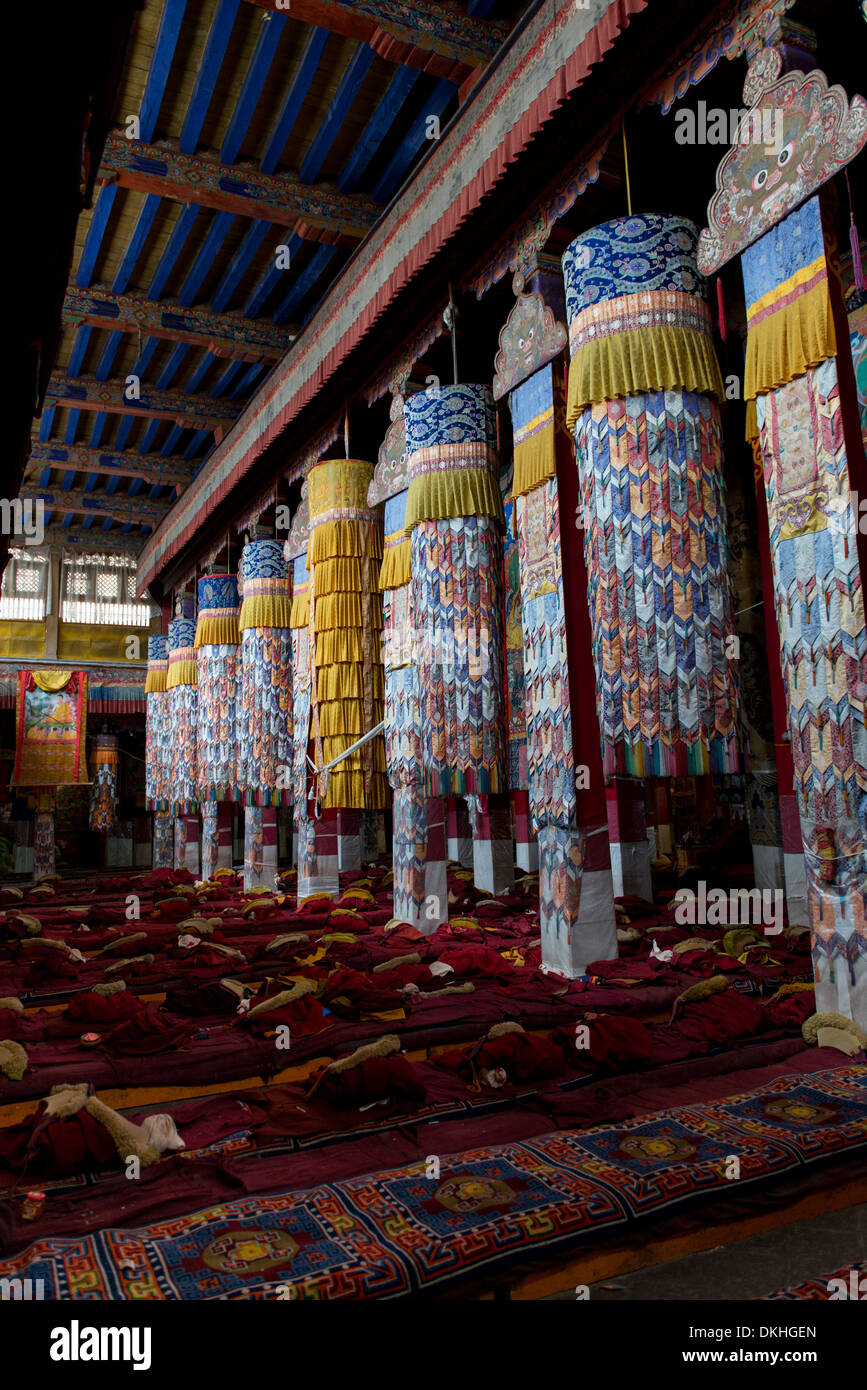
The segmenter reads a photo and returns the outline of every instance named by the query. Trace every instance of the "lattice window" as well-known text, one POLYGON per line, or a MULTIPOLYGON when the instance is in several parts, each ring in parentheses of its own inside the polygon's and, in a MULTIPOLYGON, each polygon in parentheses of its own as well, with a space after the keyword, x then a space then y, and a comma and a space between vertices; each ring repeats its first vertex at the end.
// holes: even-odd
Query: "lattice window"
POLYGON ((149 627, 151 619, 150 604, 136 602, 136 562, 132 557, 108 554, 64 556, 61 615, 64 622, 111 625, 129 627, 149 627))
POLYGON ((7 567, 3 575, 2 590, 0 597, 0 619, 24 621, 39 621, 45 617, 47 610, 48 584, 50 566, 47 556, 30 553, 26 550, 12 549, 7 567))

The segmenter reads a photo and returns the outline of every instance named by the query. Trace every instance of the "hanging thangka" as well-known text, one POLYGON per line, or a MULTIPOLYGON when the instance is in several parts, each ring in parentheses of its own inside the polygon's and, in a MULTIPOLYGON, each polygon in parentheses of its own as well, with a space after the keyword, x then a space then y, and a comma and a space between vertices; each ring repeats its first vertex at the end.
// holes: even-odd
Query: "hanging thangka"
POLYGON ((738 701, 732 596, 727 568, 725 500, 719 403, 725 393, 712 339, 705 283, 695 267, 696 227, 681 217, 648 214, 621 217, 580 235, 563 257, 571 353, 566 423, 574 429, 582 495, 589 599, 605 772, 666 776, 737 770, 738 701))
POLYGON ((98 734, 94 757, 93 781, 89 812, 90 829, 102 833, 109 833, 114 829, 117 820, 120 760, 117 734, 98 734))
POLYGON ((428 796, 497 794, 507 791, 503 653, 502 536, 505 522, 496 448, 496 420, 491 390, 486 386, 465 384, 422 391, 406 399, 405 412, 410 483, 407 501, 406 529, 411 535, 412 605, 417 638, 423 762, 428 796))
POLYGON ((195 645, 195 619, 191 617, 178 617, 169 622, 168 643, 168 665, 166 682, 170 708, 170 738, 167 795, 171 811, 177 817, 195 813, 198 805, 197 738, 197 667, 195 645))
POLYGON ((283 543, 273 538, 249 541, 242 553, 240 570, 243 596, 239 622, 241 637, 242 688, 238 721, 239 761, 239 791, 249 806, 274 806, 291 803, 292 723, 292 684, 289 581, 288 566, 283 551, 283 543))
POLYGON ((86 726, 87 702, 87 674, 81 671, 46 669, 19 672, 16 709, 16 754, 10 785, 29 786, 52 786, 89 782, 83 744, 86 726))
POLYGON ((195 640, 198 676, 198 771, 201 802, 233 801, 237 799, 237 705, 240 691, 239 646, 240 639, 238 585, 234 574, 211 574, 198 580, 198 616, 195 640))

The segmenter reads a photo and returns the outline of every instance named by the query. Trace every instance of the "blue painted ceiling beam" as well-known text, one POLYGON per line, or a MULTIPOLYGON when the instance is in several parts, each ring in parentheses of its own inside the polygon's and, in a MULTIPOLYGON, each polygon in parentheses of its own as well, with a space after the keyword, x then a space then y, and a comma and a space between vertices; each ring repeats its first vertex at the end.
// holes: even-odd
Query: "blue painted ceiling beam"
POLYGON ((275 172, 290 134, 307 95, 329 37, 328 32, 314 27, 307 40, 293 77, 266 143, 265 152, 260 162, 260 171, 270 175, 275 172))
POLYGON ((356 48, 328 108, 327 114, 322 122, 300 167, 299 176, 302 183, 312 183, 318 176, 325 160, 357 96, 374 58, 373 50, 366 44, 359 44, 356 48))
POLYGON ((233 164, 237 159, 256 107, 261 98, 262 90, 277 49, 286 21, 284 15, 268 11, 262 17, 258 41, 220 151, 220 159, 222 164, 233 164))
POLYGON ((145 144, 152 141, 171 68, 180 31, 186 9, 187 0, 166 0, 160 23, 139 112, 140 138, 145 144))
POLYGON ((195 87, 184 120, 179 143, 180 152, 189 155, 195 154, 205 119, 212 100, 216 84, 226 53, 231 33, 240 4, 240 0, 220 0, 210 29, 197 73, 195 87))
POLYGON ((350 155, 338 180, 338 190, 346 193, 355 191, 366 169, 421 74, 417 69, 399 68, 350 155))

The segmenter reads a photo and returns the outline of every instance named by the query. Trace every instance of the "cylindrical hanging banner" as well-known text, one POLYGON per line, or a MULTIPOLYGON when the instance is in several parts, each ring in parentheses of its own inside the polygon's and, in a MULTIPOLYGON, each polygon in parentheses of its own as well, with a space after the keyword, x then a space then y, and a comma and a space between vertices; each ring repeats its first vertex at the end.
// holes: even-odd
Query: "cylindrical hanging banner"
POLYGON ((120 757, 117 735, 100 733, 97 737, 97 745, 94 756, 93 779, 90 803, 89 823, 92 830, 106 834, 114 829, 117 819, 120 757))
POLYGON ((238 799, 237 742, 237 705, 240 692, 239 651, 239 603, 237 579, 231 574, 217 574, 201 577, 198 582, 198 618, 195 641, 198 657, 198 766, 200 797, 202 801, 230 801, 238 799))
POLYGON ((491 389, 481 385, 461 385, 416 393, 404 402, 410 479, 405 526, 411 533, 412 606, 417 655, 422 755, 427 795, 503 793, 507 791, 504 676, 502 541, 504 515, 496 450, 496 417, 491 389))
POLYGON ((180 617, 169 623, 167 685, 170 702, 170 731, 168 800, 176 817, 196 812, 198 803, 197 738, 197 673, 195 645, 195 622, 194 618, 180 617))
MULTIPOLYGON (((382 601, 379 586, 383 534, 381 508, 368 506, 367 495, 375 466, 363 460, 336 459, 315 464, 308 476, 310 543, 307 564, 312 578, 310 604, 311 720, 317 768, 323 768, 382 721, 384 688, 381 657, 382 601)), ((384 743, 381 734, 341 760, 320 782, 318 799, 323 808, 378 810, 386 806, 384 743)))
POLYGON ((240 571, 243 596, 239 622, 241 633, 241 698, 238 719, 238 781, 241 798, 249 805, 272 806, 292 801, 292 689, 289 575, 282 542, 272 539, 249 541, 242 553, 240 571))
POLYGON ((148 637, 148 663, 145 686, 147 711, 146 719, 146 802, 148 807, 158 814, 169 810, 168 789, 168 772, 170 748, 171 712, 171 698, 166 688, 168 657, 168 636, 157 634, 148 637))
POLYGON ((649 214, 618 218, 580 235, 563 256, 571 350, 566 423, 574 427, 580 480, 598 709, 606 773, 667 776, 736 770, 738 694, 735 627, 726 553, 726 519, 719 403, 725 394, 712 340, 705 285, 694 261, 698 230, 683 217, 649 214))

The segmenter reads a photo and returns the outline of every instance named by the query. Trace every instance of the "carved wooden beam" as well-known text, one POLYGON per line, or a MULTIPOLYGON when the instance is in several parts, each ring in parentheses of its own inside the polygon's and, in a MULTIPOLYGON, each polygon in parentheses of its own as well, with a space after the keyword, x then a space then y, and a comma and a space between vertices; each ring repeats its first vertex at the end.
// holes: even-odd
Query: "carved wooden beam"
MULTIPOLYGON (((425 54, 432 53, 472 68, 485 64, 493 57, 508 35, 509 24, 476 19, 454 4, 431 3, 427 0, 251 0, 261 8, 288 13, 291 18, 368 43, 382 56, 398 63, 423 68, 425 54), (398 41, 403 52, 383 51, 389 39, 398 41)), ((435 71, 438 77, 448 74, 435 71)))
POLYGON ((198 393, 187 393, 182 390, 164 390, 140 382, 137 396, 129 397, 133 387, 127 384, 127 379, 99 380, 93 376, 68 377, 61 373, 52 373, 46 393, 46 405, 82 410, 137 415, 155 419, 171 420, 181 427, 222 433, 223 429, 232 423, 240 412, 240 406, 198 393))
POLYGON ((64 322, 148 335, 203 346, 216 356, 254 363, 277 360, 285 354, 297 334, 295 327, 281 327, 264 320, 248 319, 236 314, 215 313, 204 306, 189 308, 170 302, 157 302, 142 296, 116 294, 104 287, 81 288, 71 285, 67 288, 63 309, 64 322))
POLYGON ((79 553, 113 553, 128 554, 134 557, 140 553, 146 538, 139 535, 93 529, 88 530, 72 527, 52 526, 45 527, 43 542, 39 547, 28 547, 28 550, 45 551, 55 547, 79 553))
POLYGON ((363 237, 375 223, 383 208, 367 196, 339 193, 334 186, 323 183, 310 186, 287 174, 268 175, 249 165, 223 165, 212 151, 191 156, 180 153, 176 141, 164 140, 153 146, 129 139, 118 130, 108 136, 97 182, 118 185, 289 227, 302 238, 326 242, 363 237))
POLYGON ((191 481, 195 470, 193 465, 180 460, 153 454, 138 454, 133 451, 116 451, 109 448, 94 448, 81 444, 68 445, 59 441, 44 441, 33 439, 25 476, 30 475, 47 467, 63 471, 70 470, 114 476, 139 477, 149 485, 158 485, 184 487, 191 481))
POLYGON ((37 482, 27 481, 22 485, 21 496, 25 498, 41 499, 45 504, 46 509, 67 513, 79 513, 111 518, 124 523, 146 524, 153 527, 159 524, 169 509, 171 504, 140 495, 131 497, 126 493, 109 493, 105 491, 96 491, 89 493, 79 489, 43 488, 37 482))

